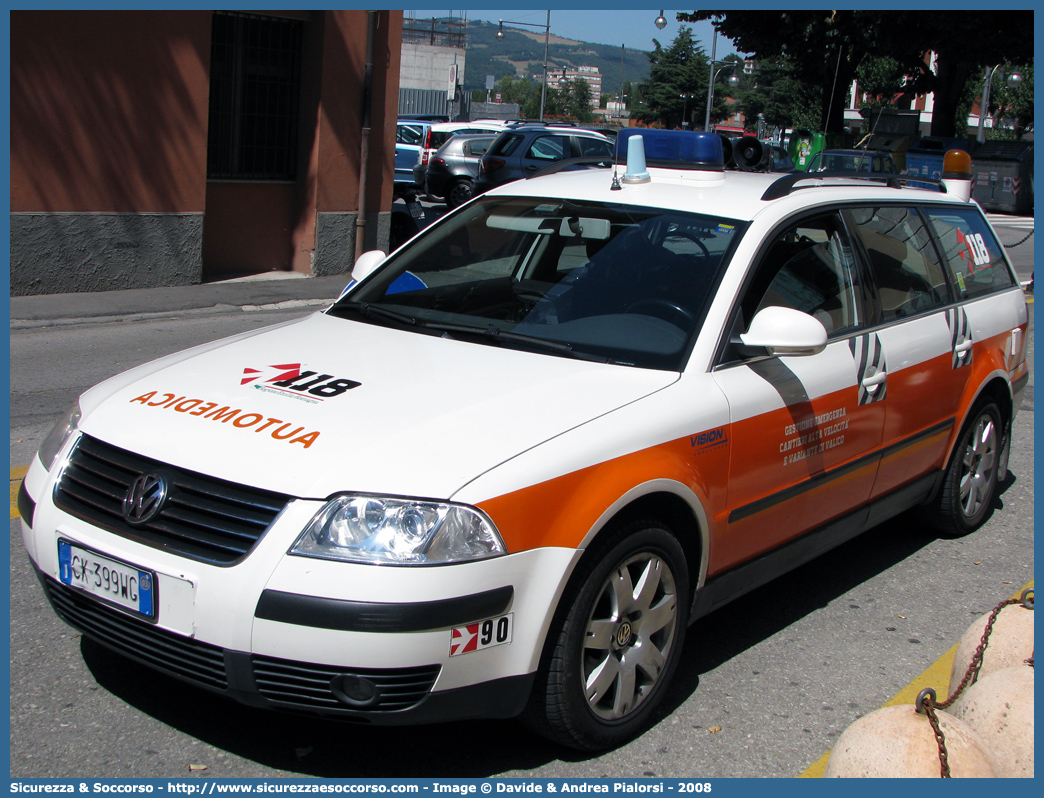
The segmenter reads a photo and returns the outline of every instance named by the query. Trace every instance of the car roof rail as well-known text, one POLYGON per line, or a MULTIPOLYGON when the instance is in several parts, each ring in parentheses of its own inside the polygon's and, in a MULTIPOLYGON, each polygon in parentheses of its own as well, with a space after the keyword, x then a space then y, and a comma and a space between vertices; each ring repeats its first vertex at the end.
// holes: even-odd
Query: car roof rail
POLYGON ((900 189, 910 183, 925 184, 935 186, 939 192, 946 193, 946 188, 942 181, 923 177, 892 174, 871 174, 855 173, 848 171, 839 170, 835 171, 799 172, 788 173, 773 182, 760 198, 764 201, 774 200, 790 195, 794 190, 825 187, 852 187, 852 183, 830 183, 796 187, 797 183, 806 180, 839 179, 882 183, 892 188, 900 189))
POLYGON ((614 160, 612 156, 580 156, 554 162, 534 173, 526 176, 527 180, 538 177, 556 173, 571 166, 579 165, 588 166, 596 166, 606 168, 613 166, 614 160))

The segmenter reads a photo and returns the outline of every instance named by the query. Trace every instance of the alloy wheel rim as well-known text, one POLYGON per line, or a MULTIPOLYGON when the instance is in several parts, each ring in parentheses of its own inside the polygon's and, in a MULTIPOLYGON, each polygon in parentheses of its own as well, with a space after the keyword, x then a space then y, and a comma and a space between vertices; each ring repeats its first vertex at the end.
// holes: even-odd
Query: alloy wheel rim
POLYGON ((634 712, 650 695, 662 676, 676 638, 677 618, 677 593, 673 574, 663 559, 651 553, 641 553, 628 558, 608 576, 599 593, 588 620, 583 643, 581 677, 585 696, 592 713, 604 720, 619 720, 634 712))
POLYGON ((964 516, 971 518, 980 512, 984 504, 989 498, 991 480, 997 464, 997 431, 993 419, 987 415, 983 415, 978 421, 963 453, 959 490, 959 498, 964 516))

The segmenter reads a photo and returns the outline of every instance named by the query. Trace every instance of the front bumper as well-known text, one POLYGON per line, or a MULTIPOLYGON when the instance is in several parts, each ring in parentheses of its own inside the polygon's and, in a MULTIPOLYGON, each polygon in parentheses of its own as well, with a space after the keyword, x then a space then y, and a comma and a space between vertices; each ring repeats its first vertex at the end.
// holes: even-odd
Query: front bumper
POLYGON ((289 549, 322 502, 292 500, 245 559, 225 566, 190 560, 159 547, 100 528, 54 505, 54 480, 36 460, 21 491, 23 541, 55 613, 86 636, 146 666, 249 705, 382 724, 408 724, 471 718, 501 718, 515 715, 524 707, 560 590, 581 552, 556 548, 535 549, 488 560, 448 566, 406 567, 353 564, 286 555, 289 549), (59 538, 155 574, 157 617, 148 620, 60 582, 57 551, 59 538), (455 642, 463 629, 510 616, 512 633, 505 643, 464 651, 455 642))
POLYGON ((448 690, 432 691, 441 671, 441 665, 393 668, 358 668, 301 661, 221 648, 166 630, 105 605, 36 571, 46 595, 59 617, 96 642, 147 667, 249 706, 379 725, 401 725, 481 718, 510 718, 522 712, 533 682, 533 674, 506 677, 448 690))

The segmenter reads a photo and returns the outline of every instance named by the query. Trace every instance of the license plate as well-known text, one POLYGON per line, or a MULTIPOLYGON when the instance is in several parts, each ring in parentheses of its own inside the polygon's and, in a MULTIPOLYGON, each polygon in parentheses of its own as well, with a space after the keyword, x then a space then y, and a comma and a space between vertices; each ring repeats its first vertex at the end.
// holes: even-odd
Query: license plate
POLYGON ((424 208, 420 203, 414 202, 416 203, 408 203, 407 205, 409 212, 414 219, 419 220, 424 219, 424 208))
POLYGON ((63 540, 58 540, 59 576, 61 582, 149 618, 154 616, 155 577, 153 573, 106 557, 63 540))

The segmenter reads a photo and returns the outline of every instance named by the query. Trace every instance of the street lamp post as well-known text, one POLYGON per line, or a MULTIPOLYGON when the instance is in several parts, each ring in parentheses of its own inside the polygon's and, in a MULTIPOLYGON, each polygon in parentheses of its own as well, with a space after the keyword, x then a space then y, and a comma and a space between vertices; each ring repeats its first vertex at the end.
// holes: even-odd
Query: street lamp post
MULTIPOLYGON (((543 67, 544 71, 541 92, 541 96, 539 117, 539 121, 543 124, 545 107, 548 72, 548 58, 549 42, 550 20, 550 10, 547 10, 546 25, 540 25, 535 23, 517 22, 509 21, 509 24, 541 28, 545 29, 545 50, 543 67)), ((500 19, 496 39, 504 39, 503 24, 504 20, 500 19)))
MULTIPOLYGON (((711 115, 714 93, 714 86, 716 79, 721 72, 729 66, 728 62, 719 62, 715 61, 717 32, 715 28, 712 39, 712 48, 711 52, 709 80, 704 130, 710 132, 711 115), (715 64, 724 64, 715 71, 715 64)), ((739 85, 739 79, 734 73, 729 79, 730 85, 734 87, 739 85)), ((735 68, 733 64, 731 68, 735 68)))
MULTIPOLYGON (((985 118, 988 113, 991 86, 993 78, 995 74, 1001 65, 998 65, 991 68, 987 67, 985 75, 985 82, 980 103, 980 109, 977 134, 977 140, 981 145, 985 140, 985 118)), ((1014 72, 1006 78, 1009 86, 1013 87, 1022 82, 1023 78, 1019 73, 1014 72)))
POLYGON ((682 94, 678 96, 683 99, 683 109, 681 126, 682 130, 688 130, 689 128, 687 121, 686 123, 687 109, 687 103, 689 99, 694 99, 694 95, 690 94, 682 94))

